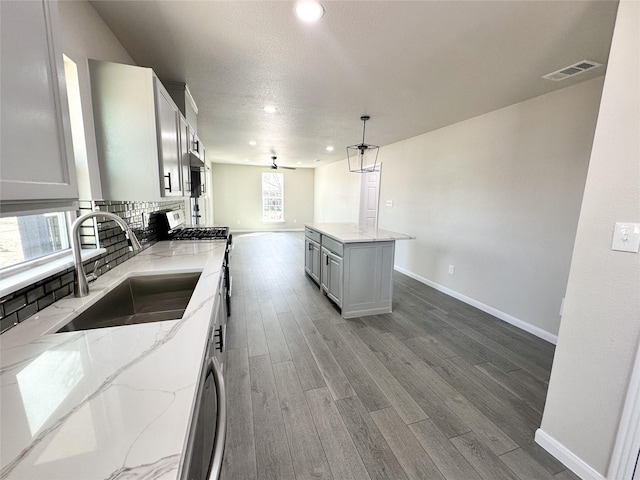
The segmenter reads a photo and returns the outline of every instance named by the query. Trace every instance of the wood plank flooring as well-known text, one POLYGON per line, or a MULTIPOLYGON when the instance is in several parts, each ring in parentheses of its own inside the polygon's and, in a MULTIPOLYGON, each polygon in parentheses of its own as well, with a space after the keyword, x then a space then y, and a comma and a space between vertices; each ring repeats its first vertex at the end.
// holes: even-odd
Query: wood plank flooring
POLYGON ((232 314, 227 329, 228 360, 226 374, 229 417, 222 480, 278 479, 366 479, 377 480, 432 479, 457 480, 570 480, 579 478, 533 442, 535 431, 540 424, 555 346, 396 272, 394 276, 393 313, 346 320, 304 273, 304 237, 302 232, 234 234, 235 247, 230 261, 233 280, 232 314))

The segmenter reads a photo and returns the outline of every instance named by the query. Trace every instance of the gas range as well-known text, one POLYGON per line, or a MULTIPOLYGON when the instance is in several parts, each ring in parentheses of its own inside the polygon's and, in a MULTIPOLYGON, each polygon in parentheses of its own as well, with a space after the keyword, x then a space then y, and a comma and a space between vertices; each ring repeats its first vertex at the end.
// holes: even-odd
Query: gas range
POLYGON ((171 237, 172 240, 226 240, 229 236, 229 227, 185 227, 174 232, 171 237))
POLYGON ((223 240, 227 241, 230 240, 229 227, 222 227, 218 226, 210 227, 203 226, 189 227, 185 226, 185 214, 184 210, 175 210, 162 213, 158 218, 157 222, 158 240, 223 240))

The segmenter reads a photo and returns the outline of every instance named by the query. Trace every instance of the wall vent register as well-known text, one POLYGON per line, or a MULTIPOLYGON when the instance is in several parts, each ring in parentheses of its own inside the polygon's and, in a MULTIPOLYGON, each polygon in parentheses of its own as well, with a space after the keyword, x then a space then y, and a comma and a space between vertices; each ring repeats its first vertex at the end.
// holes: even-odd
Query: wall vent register
POLYGON ((592 61, 588 60, 584 60, 543 76, 542 78, 549 80, 556 81, 560 81, 566 79, 584 72, 590 70, 600 67, 602 64, 592 61))

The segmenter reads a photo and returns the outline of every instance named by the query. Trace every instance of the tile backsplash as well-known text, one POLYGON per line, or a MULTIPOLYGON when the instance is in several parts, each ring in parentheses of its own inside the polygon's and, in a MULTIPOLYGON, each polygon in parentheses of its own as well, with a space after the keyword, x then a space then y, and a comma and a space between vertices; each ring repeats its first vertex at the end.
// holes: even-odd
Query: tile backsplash
MULTIPOLYGON (((75 272, 73 267, 69 267, 47 278, 0 298, 0 332, 4 331, 73 292, 75 272)), ((185 208, 184 202, 180 200, 158 202, 96 201, 79 201, 79 216, 94 210, 111 212, 123 218, 135 234, 144 250, 157 241, 156 220, 158 212, 180 208, 185 208)), ((82 249, 105 248, 107 252, 83 264, 86 272, 95 272, 100 275, 130 258, 136 253, 129 251, 128 242, 123 232, 115 222, 104 219, 90 219, 80 229, 82 249)))

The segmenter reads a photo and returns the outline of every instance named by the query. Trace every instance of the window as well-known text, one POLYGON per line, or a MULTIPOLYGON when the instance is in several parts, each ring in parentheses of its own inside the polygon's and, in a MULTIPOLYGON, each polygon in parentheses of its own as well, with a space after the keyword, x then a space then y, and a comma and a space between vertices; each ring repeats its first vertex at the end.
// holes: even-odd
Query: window
POLYGON ((0 269, 5 268, 52 254, 70 248, 65 213, 49 213, 34 215, 0 218, 0 269))
POLYGON ((263 222, 284 222, 283 187, 283 174, 279 173, 262 173, 262 193, 263 211, 262 218, 263 222))

